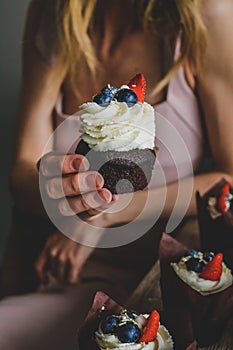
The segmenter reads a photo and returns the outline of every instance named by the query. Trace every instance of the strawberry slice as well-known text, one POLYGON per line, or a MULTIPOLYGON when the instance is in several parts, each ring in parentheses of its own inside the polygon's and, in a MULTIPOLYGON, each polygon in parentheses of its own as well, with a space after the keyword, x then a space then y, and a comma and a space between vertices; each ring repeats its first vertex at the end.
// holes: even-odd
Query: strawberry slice
POLYGON ((227 194, 230 192, 230 184, 227 182, 226 182, 221 189, 221 193, 226 195, 227 194))
POLYGON ((230 191, 230 185, 227 181, 222 187, 221 189, 221 193, 217 199, 216 200, 216 210, 217 208, 218 212, 223 213, 227 211, 228 209, 227 203, 228 205, 227 199, 227 195, 229 195, 230 191))
POLYGON ((222 272, 223 253, 219 253, 215 255, 211 261, 207 264, 199 275, 199 277, 207 280, 216 281, 220 279, 222 272))
POLYGON ((153 310, 148 318, 147 323, 143 331, 143 333, 141 337, 138 341, 138 343, 144 342, 147 343, 155 340, 157 335, 159 324, 160 317, 159 313, 155 310, 153 310))
POLYGON ((138 102, 144 102, 146 87, 146 81, 144 75, 140 73, 141 74, 138 74, 130 80, 131 81, 127 84, 129 88, 135 92, 137 96, 138 100, 138 102))
POLYGON ((227 205, 226 194, 222 193, 216 200, 216 208, 219 213, 225 213, 228 209, 227 205))

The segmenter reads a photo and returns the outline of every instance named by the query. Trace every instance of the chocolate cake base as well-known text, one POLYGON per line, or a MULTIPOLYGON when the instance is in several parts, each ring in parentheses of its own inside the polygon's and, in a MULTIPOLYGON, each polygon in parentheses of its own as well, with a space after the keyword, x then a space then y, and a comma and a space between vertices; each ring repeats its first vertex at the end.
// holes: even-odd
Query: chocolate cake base
POLYGON ((156 155, 154 151, 149 149, 141 150, 133 150, 121 152, 119 151, 110 151, 102 152, 91 149, 88 146, 84 141, 80 141, 76 149, 75 153, 85 155, 90 164, 90 170, 97 170, 103 177, 105 182, 104 187, 110 190, 114 194, 120 194, 134 192, 140 190, 142 190, 147 187, 150 181, 154 164, 155 163, 156 155))
POLYGON ((183 282, 176 274, 171 266, 169 265, 162 264, 161 268, 163 277, 161 284, 164 308, 164 322, 171 331, 174 337, 176 345, 176 349, 181 349, 186 347, 187 343, 191 342, 195 339, 200 347, 209 346, 215 343, 221 338, 227 323, 231 318, 233 310, 233 286, 229 287, 223 291, 218 293, 205 296, 202 295, 183 282))

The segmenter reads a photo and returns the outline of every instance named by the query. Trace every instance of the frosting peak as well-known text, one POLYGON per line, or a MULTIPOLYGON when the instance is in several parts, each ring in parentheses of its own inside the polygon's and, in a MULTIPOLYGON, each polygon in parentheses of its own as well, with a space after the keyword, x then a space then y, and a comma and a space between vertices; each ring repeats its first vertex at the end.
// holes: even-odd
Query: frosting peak
MULTIPOLYGON (((171 336, 167 329, 162 325, 158 322, 158 328, 157 333, 153 341, 137 341, 138 337, 134 341, 131 339, 124 342, 122 340, 119 336, 119 331, 114 330, 107 329, 106 331, 106 326, 109 327, 108 320, 104 326, 100 323, 98 330, 95 333, 96 340, 101 350, 109 350, 107 349, 117 350, 173 350, 173 341, 171 336)), ((135 314, 134 311, 129 311, 125 310, 119 315, 113 315, 113 320, 117 323, 116 327, 120 327, 126 325, 128 321, 133 326, 135 325, 139 332, 143 332, 145 325, 149 318, 149 314, 135 314)), ((126 340, 125 337, 126 334, 124 334, 124 339, 126 340)), ((141 335, 139 334, 140 339, 141 335)))
POLYGON ((81 128, 80 130, 82 134, 81 138, 88 144, 88 146, 96 151, 127 151, 135 149, 153 149, 155 140, 155 129, 154 110, 152 106, 145 102, 138 102, 130 107, 124 102, 118 102, 117 100, 113 100, 106 106, 101 106, 94 102, 83 103, 80 108, 83 112, 81 116, 81 128))
MULTIPOLYGON (((195 268, 191 270, 187 268, 187 262, 191 259, 191 256, 184 256, 179 262, 175 263, 171 263, 172 267, 181 280, 187 284, 192 288, 198 292, 203 295, 207 295, 217 293, 222 291, 231 286, 233 281, 233 277, 230 269, 222 261, 222 271, 221 275, 219 279, 215 281, 207 279, 201 278, 201 274, 196 271, 195 272, 195 268)), ((200 252, 196 252, 199 260, 203 263, 203 257, 204 255, 200 252)))

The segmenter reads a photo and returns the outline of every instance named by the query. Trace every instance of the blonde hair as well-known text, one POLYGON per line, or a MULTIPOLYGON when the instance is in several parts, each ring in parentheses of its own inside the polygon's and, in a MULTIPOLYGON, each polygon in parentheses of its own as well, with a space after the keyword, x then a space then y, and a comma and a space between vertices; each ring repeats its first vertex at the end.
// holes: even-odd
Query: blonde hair
MULTIPOLYGON (((201 16, 201 0, 130 0, 134 2, 134 8, 138 25, 143 29, 154 32, 158 35, 162 35, 167 47, 171 48, 180 32, 181 34, 181 51, 178 59, 155 88, 156 93, 166 86, 173 75, 184 62, 187 60, 194 70, 198 71, 201 67, 207 42, 206 29, 201 16), (156 30, 160 27, 160 33, 156 30), (161 27, 163 29, 161 34, 161 27)), ((57 70, 65 70, 74 76, 78 62, 84 63, 94 76, 98 66, 98 62, 92 42, 92 34, 95 24, 95 12, 97 0, 56 0, 56 8, 57 30, 59 42, 59 52, 57 62, 57 70)))

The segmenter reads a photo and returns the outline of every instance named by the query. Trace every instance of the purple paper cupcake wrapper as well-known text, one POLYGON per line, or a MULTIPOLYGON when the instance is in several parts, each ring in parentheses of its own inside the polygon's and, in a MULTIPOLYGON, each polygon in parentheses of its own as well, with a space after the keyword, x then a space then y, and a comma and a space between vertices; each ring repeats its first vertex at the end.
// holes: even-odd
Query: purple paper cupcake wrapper
POLYGON ((199 226, 200 233, 201 249, 204 251, 212 251, 216 253, 221 252, 224 254, 224 260, 227 264, 227 265, 233 269, 233 203, 229 210, 217 218, 213 219, 210 214, 207 208, 208 202, 208 197, 217 197, 219 194, 222 187, 226 182, 224 178, 217 183, 209 190, 202 196, 201 196, 199 192, 196 193, 197 215, 199 226))
MULTIPOLYGON (((78 330, 77 335, 77 339, 79 346, 79 350, 100 350, 94 339, 94 334, 97 329, 100 322, 109 315, 115 314, 119 314, 124 308, 118 304, 107 295, 99 290, 94 297, 93 304, 87 315, 87 316, 80 328, 78 330)), ((196 341, 192 341, 184 348, 182 350, 195 350, 197 346, 196 341)), ((180 348, 174 348, 180 350, 180 348)))
POLYGON ((231 316, 233 311, 233 285, 220 293, 203 296, 183 282, 176 274, 170 265, 170 262, 178 262, 188 249, 183 245, 170 236, 164 233, 161 240, 159 250, 159 256, 161 260, 161 286, 164 308, 164 323, 172 333, 175 341, 178 345, 178 349, 184 349, 187 343, 196 340, 201 346, 210 345, 216 342, 220 337, 228 320, 231 316), (204 325, 201 321, 205 321, 204 325))

